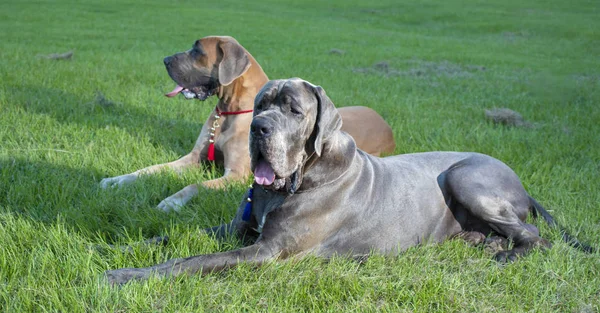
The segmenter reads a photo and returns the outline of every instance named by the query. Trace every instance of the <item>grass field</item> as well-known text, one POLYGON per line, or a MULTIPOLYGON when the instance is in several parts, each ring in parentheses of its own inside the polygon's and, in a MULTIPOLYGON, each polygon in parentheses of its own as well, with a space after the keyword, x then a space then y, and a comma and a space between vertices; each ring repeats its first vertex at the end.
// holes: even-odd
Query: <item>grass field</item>
POLYGON ((153 209, 163 199, 191 183, 220 176, 221 169, 207 166, 206 171, 190 170, 180 177, 167 171, 119 189, 101 190, 98 183, 103 178, 127 173, 149 165, 173 160, 189 152, 216 98, 203 103, 163 97, 174 86, 161 63, 164 56, 190 48, 194 40, 207 35, 232 35, 253 54, 270 78, 301 77, 324 87, 336 106, 367 105, 381 113, 394 129, 398 153, 438 150, 478 151, 499 158, 516 170, 528 191, 553 213, 557 220, 580 238, 600 248, 600 4, 596 1, 459 1, 341 1, 326 4, 319 1, 71 1, 0 1, 0 283, 0 312, 96 312, 287 311, 546 312, 598 312, 600 308, 600 255, 584 254, 561 242, 559 232, 535 222, 555 246, 504 266, 491 261, 492 254, 458 240, 414 248, 395 258, 375 255, 362 265, 339 257, 328 262, 312 258, 296 262, 273 263, 258 269, 245 265, 224 273, 132 283, 113 289, 102 280, 105 269, 148 266, 171 258, 229 250, 241 244, 233 240, 218 242, 199 231, 231 219, 245 187, 235 185, 224 191, 204 191, 179 213, 166 214, 153 209), (504 107, 519 111, 532 127, 510 128, 486 122, 484 108, 504 107), (107 244, 129 244, 160 234, 173 238, 167 246, 136 246, 132 253, 108 248, 107 244), (73 60, 52 61, 38 56, 74 50, 73 60), (109 103, 97 100, 100 93, 109 103))

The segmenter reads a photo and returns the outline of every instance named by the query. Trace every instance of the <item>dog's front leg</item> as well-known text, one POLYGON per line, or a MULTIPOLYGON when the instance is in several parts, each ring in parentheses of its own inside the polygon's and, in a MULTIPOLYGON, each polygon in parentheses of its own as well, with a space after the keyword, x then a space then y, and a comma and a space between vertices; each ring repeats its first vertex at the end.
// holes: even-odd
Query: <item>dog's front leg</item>
POLYGON ((196 195, 198 194, 198 187, 195 183, 186 187, 174 194, 161 201, 158 205, 157 208, 165 212, 178 211, 188 202, 196 195))
MULTIPOLYGON (((244 182, 250 174, 250 160, 248 148, 248 131, 244 129, 233 134, 229 134, 221 133, 218 149, 222 151, 223 156, 224 174, 222 177, 202 182, 200 185, 196 184, 189 185, 176 193, 161 201, 157 208, 166 212, 173 211, 177 211, 199 193, 199 186, 209 189, 221 189, 233 182, 244 182)), ((240 118, 251 118, 251 116, 238 117, 237 123, 241 123, 240 118)), ((206 154, 201 154, 200 159, 204 161, 206 158, 206 154)), ((199 138, 197 146, 202 144, 199 138)))
MULTIPOLYGON (((199 188, 198 184, 193 184, 188 186, 160 202, 157 208, 164 211, 164 212, 177 211, 198 194, 199 188)), ((233 170, 226 168, 223 176, 219 178, 203 182, 200 186, 210 189, 220 189, 225 187, 228 183, 235 182, 241 182, 245 181, 249 174, 244 166, 242 169, 236 168, 238 169, 233 170)))
POLYGON ((206 150, 208 145, 208 140, 210 132, 210 126, 214 121, 215 112, 214 109, 209 118, 203 126, 194 146, 191 152, 177 160, 171 162, 154 165, 141 169, 131 173, 114 177, 105 178, 101 180, 100 185, 102 188, 106 188, 114 186, 119 186, 134 182, 141 175, 153 174, 166 169, 173 170, 178 173, 185 169, 199 164, 200 160, 204 160, 206 158, 202 156, 202 152, 206 150))
POLYGON ((173 259, 161 264, 145 268, 127 268, 105 271, 105 278, 113 285, 126 283, 131 280, 141 280, 146 279, 153 275, 162 276, 170 276, 175 277, 184 274, 188 275, 198 273, 205 274, 234 267, 241 262, 247 262, 256 265, 260 265, 264 262, 273 259, 277 256, 271 248, 262 244, 257 244, 240 249, 226 252, 196 256, 178 259, 173 259))
POLYGON ((140 175, 151 174, 158 172, 165 169, 170 169, 178 172, 193 165, 197 165, 199 160, 198 159, 198 154, 193 151, 186 155, 175 161, 170 162, 151 166, 141 169, 131 173, 114 177, 105 178, 101 180, 100 185, 102 188, 106 188, 115 186, 119 186, 134 182, 140 175))
MULTIPOLYGON (((223 161, 224 167, 224 175, 219 178, 202 182, 202 186, 209 189, 221 189, 233 182, 244 182, 250 174, 250 159, 248 147, 248 131, 243 131, 225 141, 220 148, 225 152, 223 161)), ((246 119, 250 117, 242 117, 246 119)))

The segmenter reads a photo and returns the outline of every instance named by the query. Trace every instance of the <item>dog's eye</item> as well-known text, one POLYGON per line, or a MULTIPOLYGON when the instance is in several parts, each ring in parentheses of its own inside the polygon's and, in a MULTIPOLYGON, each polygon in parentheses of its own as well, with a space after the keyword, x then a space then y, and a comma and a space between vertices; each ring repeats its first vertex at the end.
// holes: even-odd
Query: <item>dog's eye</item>
POLYGON ((255 103, 254 110, 255 111, 261 111, 265 106, 265 105, 264 101, 260 101, 262 102, 255 103))
POLYGON ((291 113, 298 115, 300 115, 303 113, 300 110, 293 106, 291 106, 290 109, 291 113))

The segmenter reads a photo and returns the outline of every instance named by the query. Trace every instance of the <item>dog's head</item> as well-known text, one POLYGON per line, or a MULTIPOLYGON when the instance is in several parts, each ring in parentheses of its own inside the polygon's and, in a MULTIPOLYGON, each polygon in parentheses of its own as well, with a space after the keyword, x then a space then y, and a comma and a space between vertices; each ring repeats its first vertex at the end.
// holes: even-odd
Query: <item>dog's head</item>
POLYGON ((204 100, 216 93, 220 86, 228 86, 236 79, 241 76, 247 71, 251 64, 250 60, 245 49, 232 37, 220 36, 211 36, 200 39, 195 42, 190 50, 172 55, 164 58, 164 63, 170 77, 175 81, 177 85, 174 90, 165 95, 172 98, 181 92, 188 99, 195 99, 204 100))
POLYGON ((270 81, 260 90, 255 99, 254 116, 251 126, 250 141, 251 168, 255 176, 255 182, 275 190, 280 190, 284 189, 291 194, 298 190, 302 182, 305 162, 312 156, 320 157, 323 152, 324 144, 333 133, 341 128, 342 122, 340 115, 322 88, 300 79, 295 78, 286 80, 276 80, 270 81))

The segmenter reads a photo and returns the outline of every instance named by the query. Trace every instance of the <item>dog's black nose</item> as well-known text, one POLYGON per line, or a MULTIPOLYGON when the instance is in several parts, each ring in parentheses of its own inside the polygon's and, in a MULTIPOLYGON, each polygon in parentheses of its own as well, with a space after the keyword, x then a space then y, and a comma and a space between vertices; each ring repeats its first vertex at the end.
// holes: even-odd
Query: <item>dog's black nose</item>
POLYGON ((168 56, 166 57, 165 57, 163 61, 164 61, 165 66, 169 66, 173 59, 173 57, 172 56, 168 56))
POLYGON ((254 118, 251 124, 251 132, 253 136, 258 137, 266 137, 270 136, 273 130, 273 126, 270 125, 269 121, 263 118, 254 118))

